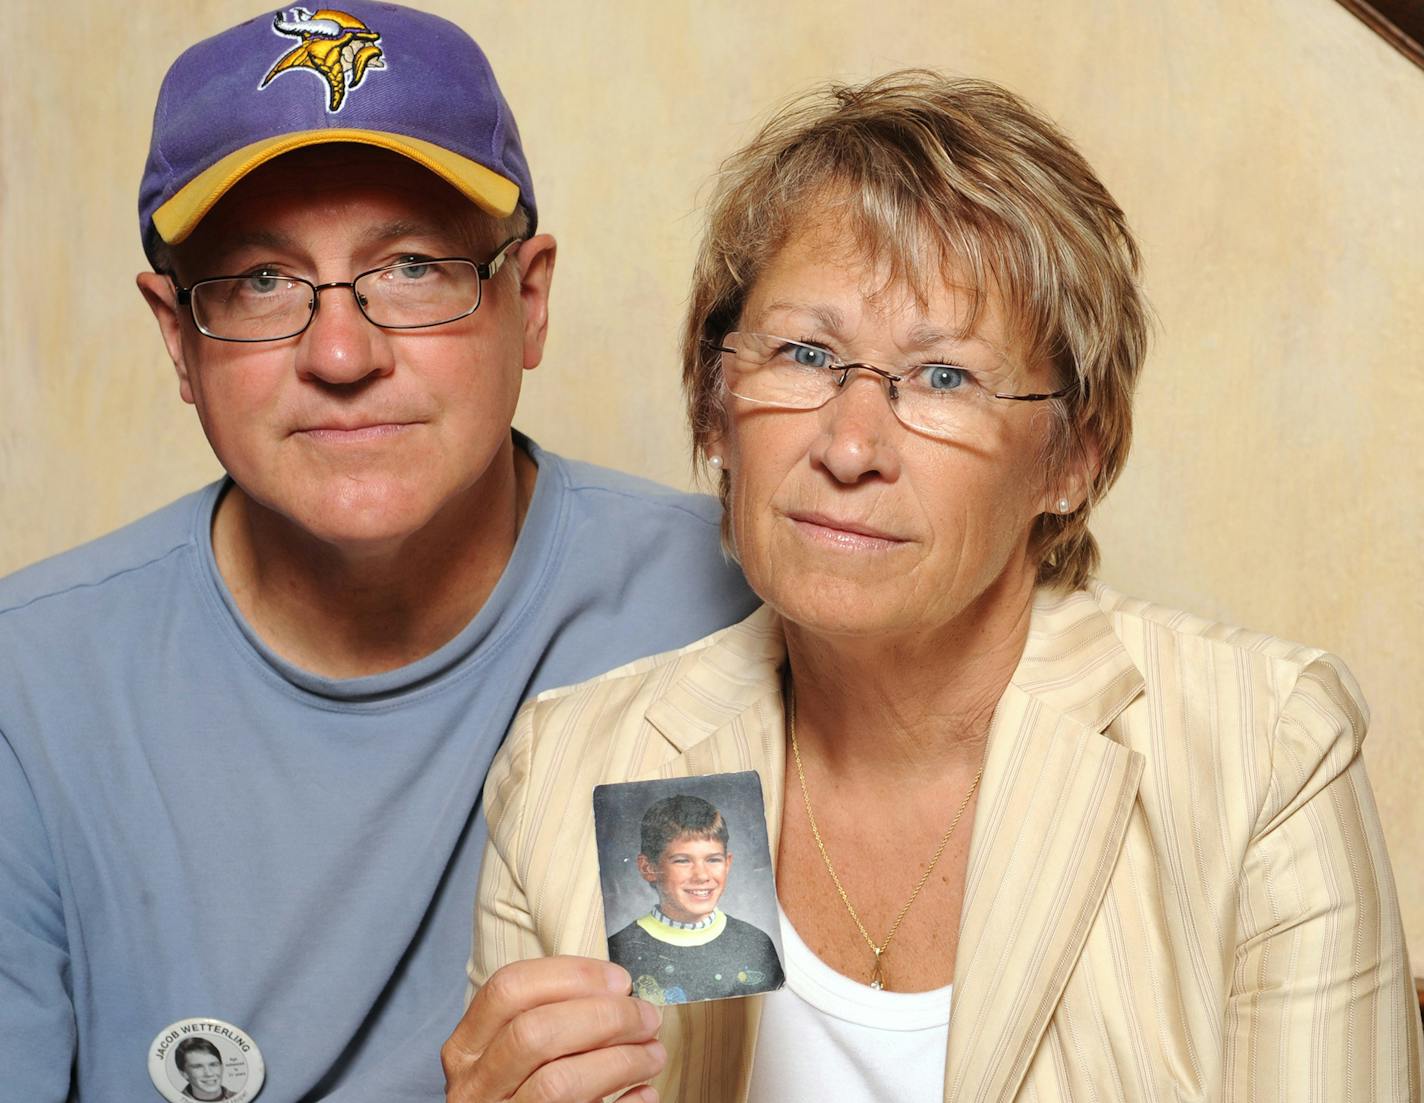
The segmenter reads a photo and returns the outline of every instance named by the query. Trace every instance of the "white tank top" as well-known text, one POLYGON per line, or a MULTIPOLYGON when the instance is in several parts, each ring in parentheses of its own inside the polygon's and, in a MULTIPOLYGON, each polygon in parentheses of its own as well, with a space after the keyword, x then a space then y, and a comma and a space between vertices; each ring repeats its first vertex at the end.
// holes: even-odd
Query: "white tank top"
POLYGON ((751 1079, 748 1103, 877 1103, 881 1101, 939 1103, 942 1099, 952 986, 916 993, 879 991, 844 977, 819 960, 801 939, 779 908, 786 986, 765 996, 751 1079))

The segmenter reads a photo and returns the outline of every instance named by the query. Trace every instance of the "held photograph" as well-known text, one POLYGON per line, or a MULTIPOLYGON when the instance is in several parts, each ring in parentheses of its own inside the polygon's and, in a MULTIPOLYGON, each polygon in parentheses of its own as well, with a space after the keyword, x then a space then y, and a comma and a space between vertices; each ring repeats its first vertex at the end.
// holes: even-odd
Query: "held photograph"
POLYGON ((593 791, 601 886, 610 960, 628 969, 636 995, 659 1006, 750 995, 780 988, 784 982, 775 890, 760 781, 755 770, 735 773, 602 785, 593 791))

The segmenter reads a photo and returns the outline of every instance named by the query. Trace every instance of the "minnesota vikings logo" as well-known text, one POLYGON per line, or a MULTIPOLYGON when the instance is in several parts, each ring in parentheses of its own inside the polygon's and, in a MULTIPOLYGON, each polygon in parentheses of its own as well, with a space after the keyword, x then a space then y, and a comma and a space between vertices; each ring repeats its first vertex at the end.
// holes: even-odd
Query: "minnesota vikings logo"
POLYGON ((298 38, 300 43, 278 60, 259 85, 264 88, 279 73, 301 68, 311 69, 324 79, 330 91, 328 111, 334 113, 341 109, 347 92, 360 84, 368 69, 384 69, 383 52, 376 44, 382 36, 346 12, 332 9, 309 10, 298 6, 284 16, 280 11, 274 16, 273 27, 275 33, 298 38))

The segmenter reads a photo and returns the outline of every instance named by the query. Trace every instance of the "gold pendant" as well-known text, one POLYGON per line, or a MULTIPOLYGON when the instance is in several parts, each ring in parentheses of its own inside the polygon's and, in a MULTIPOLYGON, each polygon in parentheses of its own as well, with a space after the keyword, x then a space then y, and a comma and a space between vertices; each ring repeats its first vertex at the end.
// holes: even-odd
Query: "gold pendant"
POLYGON ((878 948, 874 950, 875 956, 875 962, 870 981, 870 987, 875 990, 884 990, 881 956, 883 948, 878 948))

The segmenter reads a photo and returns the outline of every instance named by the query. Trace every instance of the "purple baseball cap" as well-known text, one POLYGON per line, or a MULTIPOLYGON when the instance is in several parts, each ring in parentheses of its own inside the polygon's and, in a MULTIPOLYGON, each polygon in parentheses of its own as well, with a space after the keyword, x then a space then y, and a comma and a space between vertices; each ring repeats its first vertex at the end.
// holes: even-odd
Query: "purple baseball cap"
POLYGON ((274 10, 191 46, 170 67, 159 92, 150 147, 139 195, 140 230, 150 260, 159 241, 180 244, 230 188, 255 168, 293 149, 335 141, 369 144, 401 154, 439 176, 492 216, 505 217, 522 205, 533 229, 538 220, 531 180, 516 124, 484 53, 468 34, 447 20, 395 4, 352 0, 339 8, 274 10))

